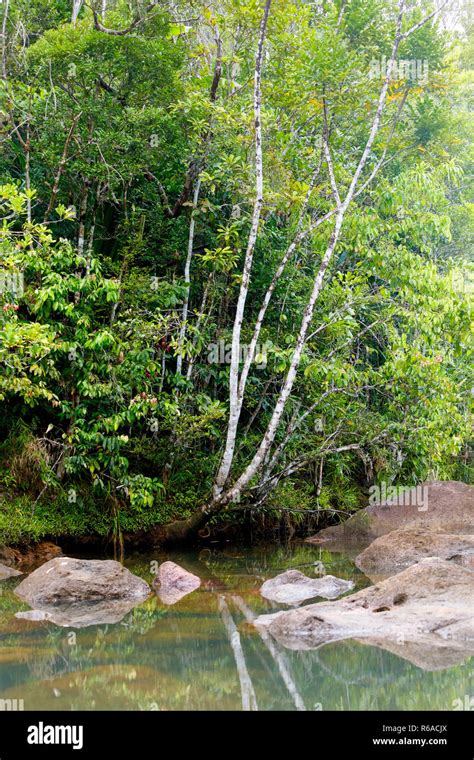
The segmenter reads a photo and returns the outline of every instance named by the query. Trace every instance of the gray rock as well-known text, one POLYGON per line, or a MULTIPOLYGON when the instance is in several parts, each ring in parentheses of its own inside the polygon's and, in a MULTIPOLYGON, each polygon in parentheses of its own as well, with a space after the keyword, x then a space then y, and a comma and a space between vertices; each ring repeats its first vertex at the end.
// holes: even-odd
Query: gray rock
POLYGON ((0 563, 0 581, 13 577, 16 577, 22 575, 22 573, 16 569, 12 568, 0 563))
POLYGON ((15 618, 28 621, 35 622, 39 622, 46 621, 50 620, 50 616, 48 611, 43 610, 29 610, 15 613, 15 618))
POLYGON ((297 605, 309 599, 320 597, 328 599, 333 599, 354 587, 354 583, 328 575, 315 579, 309 578, 296 569, 291 569, 269 580, 264 582, 260 590, 261 595, 268 600, 282 604, 297 605))
POLYGON ((315 649, 327 643, 351 638, 389 650, 427 670, 435 670, 461 662, 474 653, 474 619, 472 615, 472 601, 474 597, 474 572, 442 559, 430 557, 375 585, 337 601, 314 604, 294 610, 259 617, 254 623, 258 626, 265 626, 278 642, 290 649, 299 650, 315 649))
POLYGON ((416 489, 412 489, 399 500, 392 501, 388 500, 378 505, 372 505, 360 510, 345 522, 325 529, 306 541, 313 543, 331 543, 331 549, 344 548, 351 544, 356 545, 360 550, 366 547, 375 539, 392 531, 402 528, 426 528, 437 531, 444 531, 454 534, 472 534, 474 530, 474 487, 457 481, 436 481, 424 484, 423 500, 420 504, 416 489))
POLYGON ((474 568, 474 537, 469 535, 453 534, 438 532, 428 528, 406 528, 393 531, 374 540, 355 560, 356 566, 370 577, 378 575, 392 574, 400 571, 428 557, 436 557, 457 563, 469 568, 474 568))
POLYGON ((118 562, 111 560, 87 560, 59 557, 44 564, 27 577, 14 591, 17 596, 35 608, 42 609, 46 606, 83 601, 92 602, 107 600, 129 601, 136 604, 146 599, 150 591, 148 584, 140 578, 134 575, 118 562))
POLYGON ((160 600, 165 604, 170 605, 174 604, 188 594, 200 587, 201 583, 201 579, 197 576, 187 571, 175 563, 170 561, 166 561, 159 566, 158 575, 153 581, 153 585, 160 600))

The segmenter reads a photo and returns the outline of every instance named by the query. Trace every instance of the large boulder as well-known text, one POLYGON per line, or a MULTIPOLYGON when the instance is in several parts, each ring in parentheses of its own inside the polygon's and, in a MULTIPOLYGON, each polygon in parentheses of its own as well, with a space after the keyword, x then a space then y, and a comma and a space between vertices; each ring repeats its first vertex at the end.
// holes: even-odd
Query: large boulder
POLYGON ((200 587, 201 583, 201 579, 197 576, 187 571, 172 561, 166 561, 158 567, 158 576, 153 580, 153 585, 159 598, 164 604, 171 605, 175 603, 188 594, 200 587))
POLYGON ((146 599, 150 591, 148 584, 117 562, 112 560, 87 560, 62 557, 50 560, 29 575, 15 590, 16 595, 35 608, 42 609, 49 605, 68 604, 81 601, 92 602, 107 600, 131 601, 137 603, 146 599))
POLYGON ((388 499, 378 504, 371 505, 359 511, 345 522, 322 530, 318 534, 306 540, 312 543, 332 543, 332 548, 354 544, 361 550, 378 537, 401 528, 426 528, 437 531, 444 531, 455 534, 472 534, 474 530, 474 487, 457 481, 435 481, 412 489, 394 499, 388 499))
POLYGON ((265 581, 260 590, 261 595, 265 598, 280 604, 297 605, 307 600, 317 597, 322 597, 326 599, 334 599, 354 587, 354 583, 329 575, 314 579, 308 577, 296 569, 291 569, 269 580, 265 581))
POLYGON ((361 553, 356 558, 355 563, 360 570, 370 577, 377 575, 394 574, 428 557, 436 557, 454 562, 474 569, 474 536, 458 534, 450 534, 425 528, 404 528, 391 532, 376 539, 361 553))
POLYGON ((0 563, 0 581, 3 580, 22 575, 21 572, 13 568, 0 563))
POLYGON ((290 649, 299 650, 315 649, 327 643, 347 639, 355 639, 393 651, 425 669, 432 670, 450 666, 474 654, 474 619, 472 615, 472 601, 474 597, 474 572, 436 557, 424 560, 381 582, 338 601, 313 604, 297 609, 259 617, 254 624, 266 627, 278 642, 290 649))

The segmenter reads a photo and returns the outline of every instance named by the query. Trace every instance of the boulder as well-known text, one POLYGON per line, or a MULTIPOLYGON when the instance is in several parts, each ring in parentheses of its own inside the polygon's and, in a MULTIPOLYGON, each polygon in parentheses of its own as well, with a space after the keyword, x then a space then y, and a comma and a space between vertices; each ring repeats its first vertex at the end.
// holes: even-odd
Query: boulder
POLYGON ((63 557, 50 560, 29 575, 15 590, 15 594, 32 606, 41 610, 50 605, 68 604, 81 601, 90 602, 105 600, 118 600, 138 603, 147 598, 150 590, 147 583, 133 574, 118 562, 111 560, 86 560, 63 557))
POLYGON ((13 577, 22 575, 21 572, 13 568, 0 563, 0 581, 13 577))
POLYGON ((296 569, 291 569, 269 580, 265 581, 260 590, 261 595, 268 600, 282 604, 297 605, 309 599, 320 597, 327 599, 333 599, 354 587, 354 583, 328 575, 315 579, 309 578, 296 569))
POLYGON ((163 603, 169 605, 174 604, 186 595, 200 587, 201 583, 201 579, 197 576, 187 571, 172 561, 166 561, 159 566, 157 577, 154 579, 153 584, 158 596, 163 603))
POLYGON ((360 570, 369 576, 391 574, 398 572, 428 557, 436 557, 454 562, 474 569, 474 536, 441 532, 426 528, 403 528, 384 535, 376 539, 361 553, 356 558, 355 563, 360 570))
POLYGON ((472 534, 474 530, 474 487, 457 481, 434 481, 412 489, 396 499, 372 505, 360 510, 345 522, 322 530, 314 536, 306 540, 312 543, 331 543, 333 548, 339 544, 345 547, 353 543, 360 549, 364 548, 377 538, 390 532, 402 528, 424 528, 456 534, 472 534))
POLYGON ((254 622, 258 626, 264 626, 277 641, 288 648, 296 650, 314 649, 331 642, 348 639, 355 639, 393 651, 427 670, 434 670, 461 662, 474 653, 474 619, 472 615, 472 600, 474 596, 474 573, 468 569, 438 558, 428 558, 381 582, 338 601, 313 604, 297 609, 260 617, 254 622))

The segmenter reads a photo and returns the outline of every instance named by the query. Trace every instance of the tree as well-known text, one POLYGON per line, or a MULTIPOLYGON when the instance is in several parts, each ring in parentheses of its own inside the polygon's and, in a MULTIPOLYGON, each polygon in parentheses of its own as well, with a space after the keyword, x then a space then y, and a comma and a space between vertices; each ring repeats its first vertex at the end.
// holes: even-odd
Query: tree
MULTIPOLYGON (((362 486, 381 476, 411 481, 451 471, 468 438, 466 358, 470 314, 462 292, 464 257, 456 242, 469 217, 464 169, 468 134, 460 54, 446 44, 435 23, 445 5, 431 11, 374 1, 300 6, 286 0, 215 7, 151 4, 136 11, 121 3, 84 5, 73 24, 49 25, 37 2, 35 15, 22 10, 28 43, 22 50, 7 34, 7 77, 1 92, 5 149, 1 163, 6 221, 4 270, 23 272, 24 294, 3 293, 5 329, 20 340, 4 349, 5 401, 15 399, 4 424, 21 420, 49 452, 49 494, 70 487, 106 494, 113 529, 132 532, 157 526, 156 540, 184 538, 213 518, 244 509, 283 509, 295 515, 325 506, 329 515, 358 506, 362 486), (28 369, 28 350, 17 365, 22 337, 40 333, 52 345, 41 391, 28 369), (21 238, 21 257, 14 245, 15 235, 21 238)), ((58 1, 54 12, 69 21, 72 6, 58 1)), ((17 24, 19 5, 8 16, 17 24)))

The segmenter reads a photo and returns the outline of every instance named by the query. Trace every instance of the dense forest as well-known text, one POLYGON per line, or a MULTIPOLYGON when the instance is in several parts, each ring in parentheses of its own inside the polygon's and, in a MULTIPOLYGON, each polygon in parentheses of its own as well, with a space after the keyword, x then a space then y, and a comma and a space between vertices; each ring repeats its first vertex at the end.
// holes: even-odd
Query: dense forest
POLYGON ((2 0, 1 12, 0 157, 0 540, 12 542, 50 536, 103 536, 120 543, 130 533, 177 540, 232 524, 264 530, 283 524, 293 530, 308 519, 322 527, 358 509, 374 482, 411 486, 429 479, 471 480, 469 446, 472 359, 470 299, 472 295, 472 147, 469 143, 472 46, 467 3, 396 0, 180 0, 2 0))

